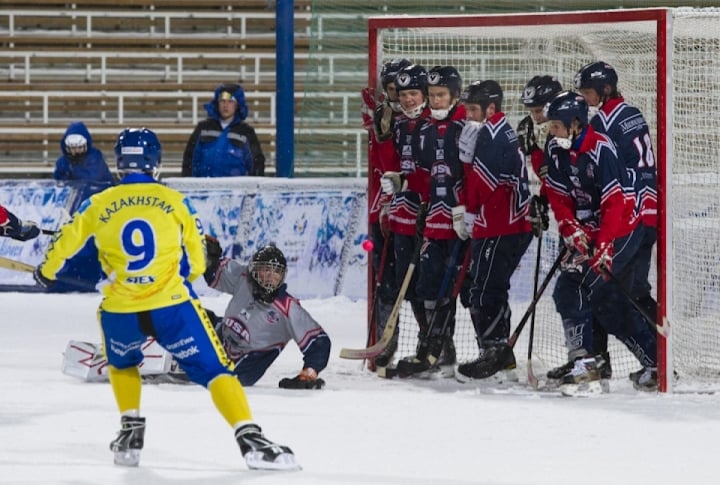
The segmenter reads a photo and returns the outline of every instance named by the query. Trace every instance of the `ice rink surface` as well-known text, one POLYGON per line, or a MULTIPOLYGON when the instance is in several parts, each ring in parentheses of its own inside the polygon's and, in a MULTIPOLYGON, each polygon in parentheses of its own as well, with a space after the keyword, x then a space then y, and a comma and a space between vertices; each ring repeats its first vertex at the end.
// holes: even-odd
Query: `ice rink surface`
MULTIPOLYGON (((301 356, 293 342, 257 385, 246 390, 256 419, 270 439, 291 446, 304 470, 297 472, 249 472, 227 425, 213 407, 209 394, 201 387, 166 384, 144 386, 142 413, 149 422, 140 466, 134 470, 114 466, 108 447, 118 428, 119 419, 108 383, 88 384, 60 373, 62 353, 69 340, 100 341, 95 313, 101 297, 94 294, 63 295, 0 293, 0 484, 84 485, 321 484, 434 485, 438 484, 529 485, 597 484, 714 485, 720 482, 720 469, 716 464, 720 423, 720 394, 694 393, 667 395, 638 393, 624 380, 613 381, 611 393, 587 400, 534 391, 523 385, 461 384, 451 380, 383 380, 363 369, 359 361, 342 360, 337 355, 341 347, 363 347, 366 303, 341 297, 302 302, 329 332, 334 343, 329 368, 321 374, 328 384, 323 391, 292 391, 277 389, 278 379, 295 375, 302 366, 301 356)), ((224 309, 227 297, 202 297, 205 305, 219 313, 224 309)))

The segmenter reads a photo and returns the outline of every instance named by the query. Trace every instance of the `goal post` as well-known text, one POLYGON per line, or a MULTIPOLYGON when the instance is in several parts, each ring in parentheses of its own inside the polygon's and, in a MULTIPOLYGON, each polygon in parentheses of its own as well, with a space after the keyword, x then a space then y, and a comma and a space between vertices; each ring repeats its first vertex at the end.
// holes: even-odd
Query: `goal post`
MULTIPOLYGON (((678 383, 720 383, 720 330, 716 322, 720 313, 720 204, 716 200, 720 169, 716 148, 720 145, 720 106, 715 87, 720 75, 720 9, 656 8, 524 14, 374 17, 368 19, 368 85, 380 89, 378 75, 383 63, 400 56, 429 68, 435 65, 454 65, 461 73, 464 85, 476 80, 498 80, 504 91, 503 110, 513 128, 527 114, 519 98, 527 81, 535 75, 555 75, 566 89, 572 89, 574 75, 582 65, 600 60, 610 63, 618 71, 618 86, 626 101, 641 110, 649 124, 657 159, 659 219, 657 253, 651 273, 652 290, 658 301, 658 324, 670 329, 668 338, 658 334, 659 390, 672 391, 674 369, 680 377, 678 383)), ((534 352, 549 368, 566 362, 562 324, 549 294, 538 304, 534 352)), ((532 244, 512 279, 511 298, 515 325, 532 298, 532 275, 536 242, 532 244)), ((456 341, 459 361, 472 359, 478 351, 468 314, 458 305, 456 341)), ((639 369, 639 362, 612 336, 610 353, 615 377, 626 380, 629 372, 639 369)), ((401 342, 397 357, 414 353, 417 327, 409 311, 400 315, 401 342)), ((558 252, 557 228, 553 225, 542 243, 542 272, 547 271, 558 252)), ((524 345, 522 337, 515 353, 524 345)))

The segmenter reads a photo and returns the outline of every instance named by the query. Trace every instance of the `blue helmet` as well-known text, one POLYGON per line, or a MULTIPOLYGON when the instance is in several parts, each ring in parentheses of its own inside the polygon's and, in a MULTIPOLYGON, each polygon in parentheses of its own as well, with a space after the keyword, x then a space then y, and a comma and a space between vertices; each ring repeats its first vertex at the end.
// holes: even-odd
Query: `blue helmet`
POLYGON ((524 89, 522 95, 522 101, 525 107, 529 108, 536 107, 542 107, 555 96, 558 92, 562 91, 562 87, 559 81, 554 77, 547 75, 542 76, 538 75, 529 80, 524 89))
POLYGON ((440 86, 448 88, 453 99, 457 99, 460 97, 462 86, 462 80, 461 76, 456 68, 452 66, 435 66, 429 70, 427 78, 428 82, 428 86, 440 86))
POLYGON ((395 80, 396 89, 398 93, 403 90, 421 90, 426 96, 428 82, 427 75, 427 71, 423 65, 414 64, 401 69, 397 74, 395 80))
POLYGON ((118 171, 124 171, 154 173, 159 167, 161 163, 161 145, 155 133, 147 128, 142 128, 138 129, 126 129, 120 133, 114 148, 118 171))
POLYGON ((485 111, 490 104, 494 102, 496 111, 501 111, 503 98, 503 92, 501 87, 495 80, 488 80, 484 81, 475 81, 469 84, 462 93, 460 98, 461 102, 468 104, 479 104, 485 111))
POLYGON ((573 120, 577 119, 582 127, 588 124, 588 105, 583 96, 577 93, 570 91, 561 91, 546 105, 544 111, 545 117, 549 120, 558 120, 562 122, 569 131, 573 120))
POLYGON ((602 98, 613 95, 617 93, 617 88, 618 78, 617 73, 611 65, 602 61, 598 61, 583 66, 576 74, 574 80, 574 85, 575 89, 594 89, 598 94, 602 98), (610 91, 605 94, 605 85, 610 86, 610 91))
POLYGON ((384 64, 380 74, 381 82, 383 90, 387 90, 388 83, 395 83, 395 78, 398 72, 406 67, 410 66, 412 63, 408 59, 402 58, 396 58, 384 64))

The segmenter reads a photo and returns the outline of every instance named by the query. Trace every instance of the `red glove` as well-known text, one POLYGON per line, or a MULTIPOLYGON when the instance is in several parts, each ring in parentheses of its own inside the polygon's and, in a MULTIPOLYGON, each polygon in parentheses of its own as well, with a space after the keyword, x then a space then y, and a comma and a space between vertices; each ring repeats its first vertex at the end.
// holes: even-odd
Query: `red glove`
POLYGON ((363 128, 369 130, 373 129, 374 112, 377 106, 377 102, 375 96, 375 92, 374 88, 365 87, 361 91, 362 102, 361 107, 361 113, 363 121, 363 128))
POLYGON ((590 265, 592 269, 603 277, 606 282, 609 278, 609 274, 612 270, 612 261, 614 254, 614 248, 612 243, 602 242, 595 248, 594 253, 590 261, 590 265))
POLYGON ((584 256, 587 256, 589 251, 589 242, 590 238, 587 232, 577 220, 573 219, 566 219, 559 222, 559 231, 568 249, 574 249, 584 256))

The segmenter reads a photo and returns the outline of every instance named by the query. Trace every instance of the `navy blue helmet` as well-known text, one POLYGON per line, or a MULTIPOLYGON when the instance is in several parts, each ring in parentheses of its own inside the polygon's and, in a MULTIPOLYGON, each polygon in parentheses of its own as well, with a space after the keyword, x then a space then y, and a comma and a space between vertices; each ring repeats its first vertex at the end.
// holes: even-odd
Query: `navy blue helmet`
POLYGON ((138 129, 126 129, 121 132, 114 148, 118 171, 126 171, 153 173, 158 169, 161 163, 161 145, 155 133, 147 128, 142 128, 138 129))

